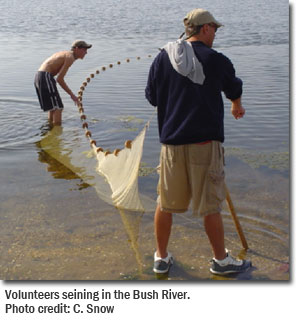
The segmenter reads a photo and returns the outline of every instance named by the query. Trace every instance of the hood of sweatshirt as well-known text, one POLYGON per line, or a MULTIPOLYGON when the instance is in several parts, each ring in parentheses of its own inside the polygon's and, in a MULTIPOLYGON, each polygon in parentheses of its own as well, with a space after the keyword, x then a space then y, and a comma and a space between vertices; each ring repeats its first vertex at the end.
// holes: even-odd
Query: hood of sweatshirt
POLYGON ((171 63, 174 69, 180 74, 189 78, 193 82, 201 85, 204 83, 205 77, 202 64, 199 61, 195 55, 193 48, 190 42, 180 39, 174 42, 168 42, 163 48, 168 54, 171 63))

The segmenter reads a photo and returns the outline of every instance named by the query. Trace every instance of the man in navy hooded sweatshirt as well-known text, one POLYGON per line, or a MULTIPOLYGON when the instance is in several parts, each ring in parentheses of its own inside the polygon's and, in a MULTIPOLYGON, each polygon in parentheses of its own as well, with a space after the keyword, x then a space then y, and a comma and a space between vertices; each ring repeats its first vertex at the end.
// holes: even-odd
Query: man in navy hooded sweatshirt
POLYGON ((251 266, 251 262, 247 260, 236 260, 228 253, 224 243, 224 232, 221 209, 225 196, 224 169, 224 154, 222 144, 224 140, 224 106, 221 91, 232 101, 231 113, 237 120, 245 115, 245 110, 241 105, 242 81, 236 77, 234 68, 230 60, 222 54, 212 49, 215 34, 222 25, 208 11, 201 9, 194 9, 185 16, 184 20, 186 39, 168 43, 157 56, 150 68, 147 86, 145 91, 147 99, 153 106, 157 106, 159 135, 162 145, 160 159, 160 177, 158 185, 158 197, 155 215, 155 228, 157 249, 154 255, 154 273, 167 273, 173 262, 172 254, 167 249, 172 226, 172 213, 182 213, 187 211, 191 201, 194 215, 203 217, 205 230, 211 245, 214 256, 210 270, 213 274, 226 274, 246 271, 251 266))

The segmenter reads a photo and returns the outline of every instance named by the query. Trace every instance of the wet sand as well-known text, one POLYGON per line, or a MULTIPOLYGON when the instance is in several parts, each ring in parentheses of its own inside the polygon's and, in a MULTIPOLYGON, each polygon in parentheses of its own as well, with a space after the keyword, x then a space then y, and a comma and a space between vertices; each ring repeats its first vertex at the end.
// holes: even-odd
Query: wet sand
MULTIPOLYGON (((202 220, 194 219, 190 212, 175 216, 169 248, 175 258, 175 263, 168 276, 157 278, 152 271, 153 257, 155 246, 153 231, 153 212, 139 213, 120 211, 101 200, 93 187, 88 186, 73 172, 50 157, 36 161, 36 150, 22 151, 20 158, 17 150, 7 153, 1 152, 1 178, 0 231, 1 235, 0 250, 0 278, 4 280, 188 280, 196 281, 217 280, 289 280, 289 239, 288 178, 280 172, 270 174, 267 170, 255 170, 236 158, 229 158, 227 169, 227 182, 250 248, 247 252, 243 250, 228 210, 224 206, 224 221, 227 247, 234 255, 252 260, 253 268, 244 274, 228 277, 212 276, 209 271, 211 252, 203 227, 202 220), (237 177, 234 172, 239 172, 237 177)), ((156 177, 154 173, 147 178, 148 183, 155 183, 156 177)))

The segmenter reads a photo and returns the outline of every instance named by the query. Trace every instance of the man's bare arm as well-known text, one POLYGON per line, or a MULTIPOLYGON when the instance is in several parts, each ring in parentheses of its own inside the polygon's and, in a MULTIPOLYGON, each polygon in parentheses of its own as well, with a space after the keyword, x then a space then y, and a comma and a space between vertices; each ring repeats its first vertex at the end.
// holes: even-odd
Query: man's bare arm
POLYGON ((57 81, 60 85, 70 96, 73 101, 77 104, 78 102, 78 98, 74 95, 72 91, 68 86, 65 81, 64 78, 68 70, 73 63, 74 61, 74 59, 67 57, 69 58, 66 58, 65 62, 59 72, 56 79, 57 81))

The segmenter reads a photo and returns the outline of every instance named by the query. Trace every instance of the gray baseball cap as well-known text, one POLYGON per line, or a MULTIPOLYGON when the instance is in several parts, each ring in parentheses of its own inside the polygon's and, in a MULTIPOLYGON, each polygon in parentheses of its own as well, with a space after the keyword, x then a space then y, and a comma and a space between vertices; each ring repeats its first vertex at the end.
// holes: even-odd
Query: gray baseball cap
POLYGON ((86 48, 88 49, 92 47, 92 44, 89 44, 82 40, 77 40, 73 42, 72 47, 73 48, 86 48))
POLYGON ((222 24, 216 20, 210 12, 206 10, 198 8, 199 9, 194 9, 188 13, 185 17, 183 21, 185 25, 194 26, 198 26, 210 23, 214 23, 218 28, 224 25, 222 24))

